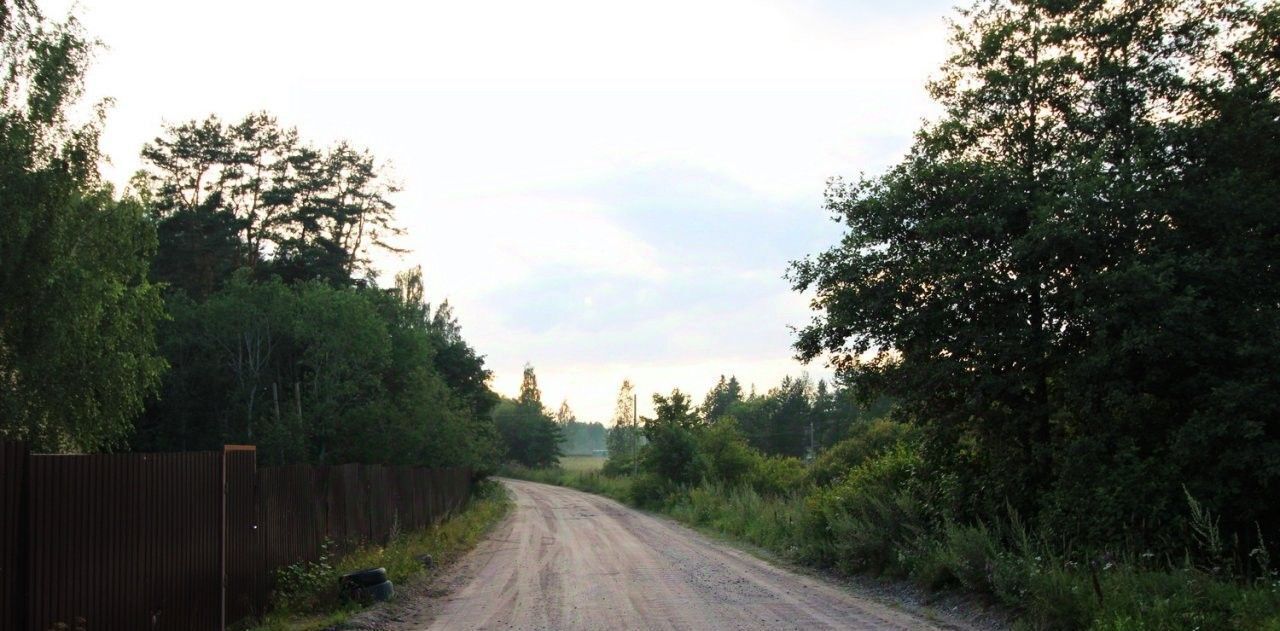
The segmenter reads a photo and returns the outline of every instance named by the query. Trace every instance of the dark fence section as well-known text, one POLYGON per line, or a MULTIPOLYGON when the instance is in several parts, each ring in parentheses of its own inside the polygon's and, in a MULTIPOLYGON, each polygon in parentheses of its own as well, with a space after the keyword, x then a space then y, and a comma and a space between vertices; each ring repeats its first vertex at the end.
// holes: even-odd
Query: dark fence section
POLYGON ((265 581, 260 532, 257 521, 257 482, 256 451, 251 447, 227 446, 224 451, 226 493, 225 491, 225 621, 232 622, 243 619, 259 611, 265 604, 265 581))
POLYGON ((0 629, 19 629, 25 627, 25 592, 22 588, 25 579, 26 535, 26 505, 28 454, 24 446, 18 443, 0 441, 0 629))
POLYGON ((470 470, 355 465, 258 467, 253 447, 229 446, 222 452, 100 455, 30 455, 19 445, 0 442, 0 588, 0 629, 137 630, 216 630, 266 609, 275 569, 294 563, 318 559, 328 541, 337 553, 365 542, 385 542, 397 532, 427 527, 464 503, 470 490, 470 470))
POLYGON ((31 455, 29 478, 29 516, 28 629, 96 629, 217 630, 222 628, 221 592, 222 532, 222 453, 197 453, 100 455, 31 455))
MULTIPOLYGON (((258 469, 257 524, 261 539, 262 558, 267 568, 276 568, 299 561, 317 561, 328 544, 334 553, 348 550, 362 542, 386 543, 395 533, 427 527, 466 501, 470 484, 470 471, 462 468, 431 469, 369 465, 316 466, 290 465, 258 469)), ((263 603, 272 585, 269 574, 255 587, 253 602, 263 603)))

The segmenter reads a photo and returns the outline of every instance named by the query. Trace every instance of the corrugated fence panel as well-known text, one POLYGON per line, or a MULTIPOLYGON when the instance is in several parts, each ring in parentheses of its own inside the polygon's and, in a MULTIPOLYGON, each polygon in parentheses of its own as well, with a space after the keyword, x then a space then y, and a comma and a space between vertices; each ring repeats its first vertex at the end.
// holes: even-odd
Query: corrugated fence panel
POLYGON ((381 543, 385 542, 390 529, 389 513, 385 509, 388 505, 388 492, 384 467, 375 465, 362 466, 364 477, 365 508, 368 515, 370 526, 369 541, 381 543))
POLYGON ((0 441, 0 629, 19 629, 23 627, 26 604, 22 586, 26 578, 25 557, 27 551, 26 540, 25 500, 27 491, 27 453, 24 445, 20 443, 0 441))
POLYGON ((233 622, 260 613, 265 605, 267 597, 264 570, 261 560, 261 544, 257 525, 256 498, 257 473, 256 468, 256 452, 250 447, 229 446, 224 449, 224 459, 226 470, 226 529, 225 533, 226 549, 226 621, 233 622))
POLYGON ((29 457, 28 498, 29 557, 27 586, 28 629, 43 631, 62 624, 71 629, 166 629, 181 630, 220 629, 222 625, 222 453, 92 455, 34 455, 29 457))
POLYGON ((362 517, 362 494, 360 484, 359 465, 349 464, 329 467, 328 490, 329 538, 342 548, 347 549, 366 537, 365 521, 362 517))

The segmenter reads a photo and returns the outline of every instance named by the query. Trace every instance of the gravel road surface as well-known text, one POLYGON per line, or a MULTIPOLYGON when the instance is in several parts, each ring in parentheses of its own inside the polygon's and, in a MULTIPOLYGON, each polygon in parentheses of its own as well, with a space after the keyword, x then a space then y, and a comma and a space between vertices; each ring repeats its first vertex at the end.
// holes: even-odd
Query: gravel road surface
POLYGON ((426 593, 405 595, 410 602, 386 612, 375 628, 402 629, 508 629, 531 630, 592 629, 925 629, 952 628, 859 596, 825 581, 781 569, 666 520, 634 510, 608 499, 561 487, 503 479, 515 498, 515 509, 493 533, 426 593))

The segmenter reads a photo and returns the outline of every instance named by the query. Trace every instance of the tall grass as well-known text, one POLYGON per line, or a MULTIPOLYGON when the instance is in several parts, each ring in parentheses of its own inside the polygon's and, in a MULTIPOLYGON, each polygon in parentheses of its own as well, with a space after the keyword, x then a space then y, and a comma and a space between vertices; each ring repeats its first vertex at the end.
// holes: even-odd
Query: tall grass
POLYGON ((665 513, 684 523, 714 531, 791 558, 797 558, 803 541, 800 525, 804 516, 804 497, 798 494, 762 495, 750 486, 742 485, 727 487, 713 483, 707 483, 675 495, 663 509, 665 513))
POLYGON ((630 501, 633 478, 629 476, 606 476, 601 471, 591 470, 571 470, 560 467, 535 469, 512 463, 504 466, 500 471, 500 475, 513 478, 573 488, 591 493, 606 496, 623 502, 630 501))
POLYGON ((559 466, 567 470, 574 471, 597 471, 602 468, 606 460, 605 456, 581 455, 564 455, 559 458, 559 466))

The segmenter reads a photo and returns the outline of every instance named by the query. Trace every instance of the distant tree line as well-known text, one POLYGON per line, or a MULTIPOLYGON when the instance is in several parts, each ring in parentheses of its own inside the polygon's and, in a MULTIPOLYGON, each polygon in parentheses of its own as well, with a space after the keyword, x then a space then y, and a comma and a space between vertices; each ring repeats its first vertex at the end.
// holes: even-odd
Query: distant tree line
MULTIPOLYGON (((690 396, 677 389, 669 395, 653 395, 654 417, 637 417, 632 409, 634 386, 626 380, 620 388, 613 426, 609 429, 608 440, 611 470, 623 471, 632 464, 632 457, 643 458, 645 453, 687 460, 696 459, 696 444, 699 433, 709 429, 718 437, 732 435, 746 447, 767 457, 811 459, 819 453, 859 432, 862 426, 886 416, 891 408, 890 400, 882 397, 863 404, 850 388, 840 385, 830 387, 824 379, 814 382, 806 375, 784 377, 780 384, 764 393, 745 392, 736 376, 722 376, 706 394, 701 405, 696 406, 690 396), (656 441, 658 445, 652 450, 645 449, 656 441)), ((697 465, 680 478, 687 484, 703 480, 705 472, 694 473, 697 465)))
POLYGON ((597 452, 603 452, 607 449, 606 442, 607 430, 601 422, 579 422, 566 400, 561 405, 554 417, 555 421, 561 428, 562 438, 560 449, 565 455, 593 455, 597 452))
POLYGON ((745 393, 736 377, 722 377, 707 394, 699 411, 702 418, 710 424, 731 417, 751 446, 767 454, 800 457, 809 457, 847 437, 851 427, 862 421, 880 418, 888 412, 890 406, 888 398, 880 397, 867 404, 860 403, 852 389, 838 385, 834 388, 824 380, 812 381, 806 374, 798 377, 785 376, 780 384, 763 394, 745 393))

